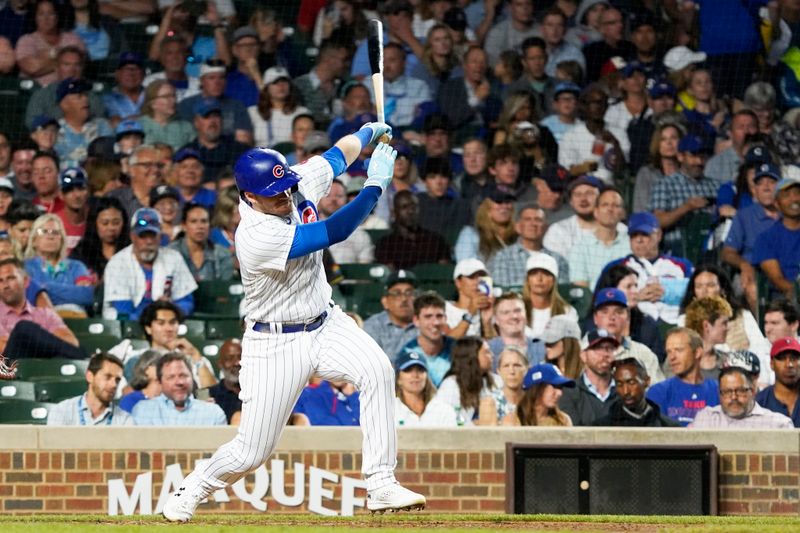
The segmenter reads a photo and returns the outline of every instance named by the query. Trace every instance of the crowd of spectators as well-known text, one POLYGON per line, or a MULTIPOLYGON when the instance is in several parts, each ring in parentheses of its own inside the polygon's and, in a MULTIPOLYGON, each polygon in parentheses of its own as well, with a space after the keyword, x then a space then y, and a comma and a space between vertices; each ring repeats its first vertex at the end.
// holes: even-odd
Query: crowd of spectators
MULTIPOLYGON (((668 425, 774 427, 788 423, 775 410, 800 425, 796 292, 800 255, 800 86, 794 59, 800 51, 800 7, 793 0, 386 0, 302 0, 295 14, 220 0, 163 2, 148 0, 0 0, 0 74, 32 85, 21 129, 0 119, 0 340, 8 357, 89 357, 63 319, 90 317, 140 322, 150 346, 136 350, 124 341, 90 360, 87 393, 54 411, 49 423, 236 424, 240 347, 233 339, 223 345, 215 368, 192 343, 178 335, 178 326, 195 311, 198 284, 238 279, 234 237, 240 216, 231 165, 250 146, 272 146, 294 164, 314 156, 376 117, 366 42, 366 20, 379 17, 384 23, 385 114, 398 155, 392 182, 371 215, 350 238, 325 252, 326 275, 348 296, 360 281, 346 278, 340 265, 381 263, 391 272, 380 280, 380 313, 356 317, 396 367, 398 425, 668 425), (432 286, 420 267, 451 264, 450 277, 432 286)), ((314 380, 301 397, 291 424, 352 424, 359 422, 358 392, 348 385, 314 380)), ((311 211, 320 220, 331 216, 362 189, 369 147, 311 211)))

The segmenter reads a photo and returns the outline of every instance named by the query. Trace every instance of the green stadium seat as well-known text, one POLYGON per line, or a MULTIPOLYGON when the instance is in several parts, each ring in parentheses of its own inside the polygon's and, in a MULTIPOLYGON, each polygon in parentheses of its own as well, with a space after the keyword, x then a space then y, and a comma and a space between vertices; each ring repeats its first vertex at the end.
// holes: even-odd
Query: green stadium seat
POLYGON ((198 284, 198 289, 194 292, 195 309, 192 316, 197 319, 224 318, 239 318, 239 311, 240 303, 244 297, 243 284, 239 281, 203 281, 198 284))
POLYGON ((353 263, 347 264, 339 264, 345 280, 358 281, 381 281, 389 274, 390 270, 388 266, 379 263, 361 264, 353 263))
POLYGON ((77 360, 61 358, 43 359, 18 359, 17 376, 19 380, 29 380, 46 377, 55 378, 65 377, 70 378, 79 377, 83 377, 88 367, 88 360, 77 360))
POLYGON ((114 346, 118 344, 122 339, 118 336, 103 334, 93 334, 76 334, 81 348, 83 348, 90 356, 99 351, 107 351, 114 346))
POLYGON ((455 266, 452 264, 426 263, 414 266, 411 270, 417 276, 418 280, 424 282, 428 281, 447 282, 452 282, 453 278, 453 274, 455 266))
POLYGON ((0 382, 0 401, 13 399, 20 400, 25 400, 36 401, 36 392, 35 383, 29 381, 13 380, 14 381, 0 382))
POLYGON ((145 339, 131 339, 131 345, 132 349, 137 350, 147 350, 150 346, 150 342, 145 339))
POLYGON ((240 320, 236 319, 237 320, 210 320, 206 322, 205 327, 206 339, 208 340, 212 339, 225 340, 229 338, 236 338, 241 339, 243 334, 242 326, 240 320))
POLYGON ((128 321, 120 321, 121 330, 122 334, 122 338, 131 339, 144 339, 145 337, 144 332, 139 322, 127 320, 128 321))
POLYGON ((19 137, 23 137, 27 138, 28 131, 25 125, 24 120, 26 109, 30 98, 32 94, 38 87, 32 80, 22 80, 17 77, 7 76, 0 76, 0 100, 2 103, 2 130, 13 139, 19 137))
POLYGON ((384 236, 390 233, 390 229, 369 229, 365 230, 369 236, 373 244, 377 244, 378 241, 384 236))
POLYGON ((575 308, 579 317, 584 317, 591 307, 592 299, 592 292, 590 289, 572 284, 559 284, 558 289, 560 294, 571 306, 575 308))
POLYGON ((84 393, 87 389, 87 383, 85 377, 81 375, 81 378, 77 379, 43 380, 34 382, 36 391, 36 400, 42 402, 50 402, 57 403, 65 399, 74 397, 84 393))
POLYGON ((670 324, 661 320, 657 320, 657 326, 662 339, 664 340, 668 331, 677 326, 672 324, 670 324))
POLYGON ((0 399, 0 424, 26 424, 45 425, 49 411, 53 408, 55 404, 26 400, 4 400, 0 399))
POLYGON ((87 318, 83 319, 63 319, 68 327, 76 336, 97 335, 106 335, 113 336, 119 339, 123 338, 122 331, 122 327, 120 321, 114 320, 110 320, 99 318, 87 318))
POLYGON ((458 296, 457 290, 452 280, 444 282, 421 282, 418 287, 419 292, 433 291, 437 293, 446 300, 456 300, 458 296))
POLYGON ((286 142, 282 142, 275 145, 273 147, 274 150, 279 152, 283 155, 286 156, 295 151, 295 147, 294 142, 288 141, 286 142))
POLYGON ((149 23, 124 23, 117 26, 122 30, 125 41, 129 51, 137 52, 144 57, 148 56, 150 44, 153 35, 149 23))
POLYGON ((709 213, 697 211, 690 214, 688 222, 684 228, 682 234, 684 235, 683 244, 684 251, 683 256, 688 259, 695 265, 701 264, 706 255, 705 246, 712 224, 712 215, 709 213))
POLYGON ((352 291, 348 301, 349 304, 347 310, 351 312, 356 313, 364 319, 375 314, 382 312, 383 308, 380 300, 384 291, 383 283, 362 283, 360 284, 355 284, 350 287, 352 291))

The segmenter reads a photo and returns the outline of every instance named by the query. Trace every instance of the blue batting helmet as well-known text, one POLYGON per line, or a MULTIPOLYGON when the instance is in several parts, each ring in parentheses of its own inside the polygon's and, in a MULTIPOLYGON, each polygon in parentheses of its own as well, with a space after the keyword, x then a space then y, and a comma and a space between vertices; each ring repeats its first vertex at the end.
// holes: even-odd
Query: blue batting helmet
POLYGON ((237 186, 240 192, 249 192, 264 196, 273 197, 294 186, 300 181, 301 177, 290 168, 284 156, 280 153, 274 150, 266 148, 253 148, 244 153, 237 161, 234 166, 234 175, 237 186))

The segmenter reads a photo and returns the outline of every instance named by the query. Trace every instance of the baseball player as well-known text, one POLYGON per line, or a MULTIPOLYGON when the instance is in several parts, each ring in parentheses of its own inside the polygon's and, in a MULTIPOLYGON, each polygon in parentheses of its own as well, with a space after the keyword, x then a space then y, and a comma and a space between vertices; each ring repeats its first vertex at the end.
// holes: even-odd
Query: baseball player
POLYGON ((394 477, 397 449, 394 422, 394 373, 388 358, 370 336, 330 300, 331 293, 322 264, 322 249, 346 239, 368 215, 392 178, 396 152, 387 144, 379 144, 372 156, 363 188, 356 198, 324 221, 317 220, 317 202, 328 193, 332 179, 343 172, 364 148, 392 130, 385 123, 366 123, 357 133, 343 137, 328 151, 290 169, 281 153, 261 148, 251 149, 239 158, 233 169, 241 200, 239 207, 241 218, 235 237, 245 295, 246 323, 240 372, 242 419, 235 439, 219 448, 207 463, 195 469, 165 503, 163 514, 168 521, 189 521, 200 502, 213 492, 233 483, 264 463, 276 445, 302 389, 313 373, 326 380, 344 380, 356 386, 361 395, 362 469, 367 485, 367 508, 372 511, 424 509, 426 498, 401 486, 394 477))

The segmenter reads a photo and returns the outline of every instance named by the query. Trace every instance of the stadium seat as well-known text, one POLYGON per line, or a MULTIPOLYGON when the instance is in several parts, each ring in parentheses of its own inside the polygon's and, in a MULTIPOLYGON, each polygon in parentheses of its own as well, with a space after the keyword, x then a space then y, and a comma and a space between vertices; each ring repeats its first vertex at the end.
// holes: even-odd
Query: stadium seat
POLYGON ((458 296, 458 292, 452 280, 439 282, 421 282, 418 287, 419 292, 433 291, 437 293, 446 300, 456 300, 458 296))
POLYGON ((2 128, 3 132, 10 136, 8 140, 12 140, 18 137, 27 137, 28 131, 24 122, 25 112, 30 98, 37 86, 32 80, 22 80, 15 76, 0 76, 0 100, 3 106, 3 113, 2 128))
POLYGON ((205 321, 197 319, 187 319, 179 326, 178 335, 185 338, 199 349, 206 340, 205 321))
POLYGON ((431 281, 442 282, 452 282, 453 278, 453 274, 455 266, 452 264, 426 263, 414 266, 411 270, 421 282, 431 281))
POLYGON ((80 378, 72 379, 44 380, 34 382, 36 393, 36 400, 42 402, 50 402, 57 403, 65 399, 77 396, 83 394, 87 389, 87 383, 85 377, 81 376, 80 378))
POLYGON ((689 220, 683 231, 683 257, 689 260, 695 265, 702 264, 706 254, 705 248, 712 222, 712 216, 708 213, 697 211, 689 215, 689 220))
POLYGON ((352 263, 348 264, 339 264, 345 280, 356 281, 380 281, 389 274, 390 269, 385 265, 379 263, 363 264, 352 263))
POLYGON ((15 381, 0 382, 0 400, 8 400, 12 399, 36 401, 36 394, 35 383, 29 381, 13 380, 15 381))
POLYGON ((38 402, 29 400, 8 400, 0 399, 0 424, 29 424, 42 425, 46 424, 48 414, 55 404, 51 403, 38 402))
POLYGON ((382 312, 383 308, 380 300, 383 294, 384 288, 382 283, 363 283, 359 284, 350 285, 351 293, 348 300, 348 311, 356 313, 365 319, 374 314, 382 312))
POLYGON ((120 343, 122 337, 105 334, 93 334, 76 334, 81 348, 85 350, 89 356, 90 356, 99 351, 107 351, 114 346, 120 343))
POLYGON ((275 145, 271 148, 285 156, 287 156, 295 150, 295 146, 293 142, 289 141, 285 142, 282 142, 275 145))
POLYGON ((29 380, 47 377, 53 378, 66 377, 71 378, 84 376, 88 366, 88 360, 76 360, 60 358, 54 358, 50 359, 18 359, 17 376, 19 380, 29 380))
POLYGON ((225 340, 229 338, 236 338, 241 339, 243 333, 241 321, 237 319, 235 320, 210 320, 206 322, 205 329, 206 339, 210 340, 214 339, 225 340))
POLYGON ((240 281, 203 281, 198 284, 198 289, 194 292, 195 309, 192 317, 200 319, 229 318, 239 318, 239 311, 240 303, 244 297, 244 289, 240 281))
POLYGON ((83 319, 74 318, 70 319, 63 319, 68 327, 76 336, 97 335, 104 335, 113 336, 119 339, 123 338, 121 325, 120 321, 114 320, 110 320, 99 318, 87 318, 83 319))
POLYGON ((383 236, 387 235, 390 231, 389 229, 369 229, 365 230, 369 236, 373 244, 377 244, 377 243, 383 236))
POLYGON ((558 289, 561 296, 577 311, 578 317, 584 317, 591 307, 592 299, 592 291, 587 288, 571 284, 559 284, 558 289))
POLYGON ((131 339, 144 339, 145 337, 144 332, 139 322, 133 321, 127 320, 129 321, 121 321, 120 323, 122 335, 122 338, 131 339))

